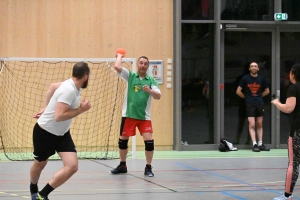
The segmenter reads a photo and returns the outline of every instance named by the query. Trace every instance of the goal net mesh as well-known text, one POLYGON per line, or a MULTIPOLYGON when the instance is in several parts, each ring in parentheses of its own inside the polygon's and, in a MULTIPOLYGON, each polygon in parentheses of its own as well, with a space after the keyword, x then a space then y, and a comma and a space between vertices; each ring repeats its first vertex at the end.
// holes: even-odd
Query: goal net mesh
MULTIPOLYGON (((32 132, 37 119, 32 118, 32 115, 40 110, 43 104, 46 92, 51 83, 60 82, 70 78, 72 74, 72 69, 75 63, 80 61, 29 61, 7 60, 0 59, 0 135, 1 144, 5 155, 10 160, 33 160, 33 151, 32 132)), ((109 61, 86 61, 91 69, 88 88, 82 90, 81 99, 86 98, 92 103, 92 108, 73 119, 70 129, 73 140, 76 146, 79 159, 114 159, 119 157, 118 148, 118 142, 122 107, 126 86, 126 82, 121 79, 112 68, 114 63, 113 59, 106 59, 109 61)), ((130 60, 123 62, 122 66, 132 71, 132 62, 130 60)), ((56 154, 49 159, 59 159, 58 155, 56 154)))

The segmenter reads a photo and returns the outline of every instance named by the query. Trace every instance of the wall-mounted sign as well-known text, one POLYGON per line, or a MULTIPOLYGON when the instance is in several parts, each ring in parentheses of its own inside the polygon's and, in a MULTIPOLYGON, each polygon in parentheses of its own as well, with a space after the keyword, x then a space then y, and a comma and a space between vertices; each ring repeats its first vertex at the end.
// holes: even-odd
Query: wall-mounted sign
POLYGON ((149 60, 149 67, 147 73, 149 75, 156 79, 156 80, 158 83, 159 84, 163 84, 163 61, 161 60, 149 60))
POLYGON ((275 13, 274 15, 274 19, 277 20, 281 21, 282 20, 287 20, 288 18, 288 14, 286 13, 275 13))

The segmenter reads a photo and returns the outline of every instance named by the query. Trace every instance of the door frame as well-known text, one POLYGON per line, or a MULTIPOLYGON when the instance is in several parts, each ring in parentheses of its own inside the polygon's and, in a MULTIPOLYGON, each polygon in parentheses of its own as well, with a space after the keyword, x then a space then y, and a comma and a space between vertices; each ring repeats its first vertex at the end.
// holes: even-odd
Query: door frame
MULTIPOLYGON (((279 95, 275 95, 278 97, 280 96, 280 64, 281 62, 280 57, 281 59, 280 42, 281 44, 280 37, 281 33, 285 33, 286 32, 290 33, 292 32, 296 32, 300 33, 300 29, 298 24, 289 24, 282 27, 277 27, 275 31, 276 31, 276 41, 278 44, 276 50, 276 62, 278 63, 276 67, 278 70, 279 81, 276 83, 276 87, 279 88, 279 95), (296 27, 297 25, 297 29, 296 27), (277 85, 278 83, 278 87, 277 85)), ((282 149, 283 148, 287 148, 287 143, 281 143, 280 132, 281 128, 280 127, 280 112, 277 108, 278 112, 279 113, 275 116, 278 118, 276 126, 277 131, 276 140, 276 148, 282 149)), ((281 133, 284 134, 288 134, 286 133, 281 133)), ((288 130, 287 131, 288 133, 288 130)))
MULTIPOLYGON (((269 83, 271 87, 270 92, 271 95, 275 95, 277 90, 281 91, 280 90, 280 33, 278 34, 279 31, 272 27, 263 27, 259 25, 256 26, 252 24, 239 24, 240 27, 236 27, 235 28, 236 24, 222 24, 221 35, 220 58, 221 65, 220 76, 220 82, 224 84, 225 83, 224 78, 224 68, 225 57, 224 53, 225 32, 271 32, 271 45, 272 43, 271 52, 271 64, 272 68, 271 73, 271 83, 269 83)), ((271 116, 270 120, 271 126, 271 141, 270 148, 278 148, 280 141, 280 112, 275 106, 271 106, 271 116)), ((223 92, 221 96, 221 108, 219 111, 221 118, 221 130, 224 130, 224 113, 225 97, 223 92)), ((239 145, 239 148, 243 149, 244 148, 249 148, 249 145, 239 145)), ((222 139, 224 136, 224 131, 219 133, 222 139)))

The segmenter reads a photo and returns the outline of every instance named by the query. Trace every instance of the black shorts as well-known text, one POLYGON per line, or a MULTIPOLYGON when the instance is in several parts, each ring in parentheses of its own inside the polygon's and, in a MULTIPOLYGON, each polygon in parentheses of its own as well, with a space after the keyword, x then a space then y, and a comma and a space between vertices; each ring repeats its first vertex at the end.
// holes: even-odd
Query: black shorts
POLYGON ((35 159, 41 162, 46 160, 51 156, 55 154, 55 152, 77 152, 76 149, 75 145, 71 137, 70 131, 66 132, 63 136, 58 136, 51 133, 43 129, 36 123, 33 130, 33 142, 34 150, 33 154, 35 159))
POLYGON ((246 105, 247 117, 260 117, 264 115, 264 105, 246 105))

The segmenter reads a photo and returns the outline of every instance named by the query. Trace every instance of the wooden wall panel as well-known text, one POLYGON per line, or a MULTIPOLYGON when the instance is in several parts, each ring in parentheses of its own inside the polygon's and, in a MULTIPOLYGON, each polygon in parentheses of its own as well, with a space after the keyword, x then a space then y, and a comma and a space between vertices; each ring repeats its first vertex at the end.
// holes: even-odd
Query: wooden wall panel
MULTIPOLYGON (((162 99, 159 101, 153 101, 152 109, 152 113, 155 143, 158 149, 172 149, 173 139, 173 89, 166 89, 167 59, 173 57, 173 0, 25 0, 0 0, 0 57, 72 57, 107 58, 114 57, 115 48, 122 47, 126 50, 126 57, 137 58, 142 55, 148 56, 150 60, 163 60, 165 65, 164 68, 164 84, 160 85, 162 92, 162 99)), ((143 148, 143 140, 138 136, 138 144, 143 148)))

